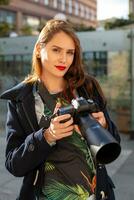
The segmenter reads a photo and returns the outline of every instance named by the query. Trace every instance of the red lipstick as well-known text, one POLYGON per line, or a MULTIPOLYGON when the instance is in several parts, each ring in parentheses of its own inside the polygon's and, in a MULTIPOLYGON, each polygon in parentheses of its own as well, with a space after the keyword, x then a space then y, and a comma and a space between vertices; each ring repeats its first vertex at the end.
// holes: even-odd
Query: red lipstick
POLYGON ((65 70, 66 66, 56 66, 57 69, 61 71, 65 70))

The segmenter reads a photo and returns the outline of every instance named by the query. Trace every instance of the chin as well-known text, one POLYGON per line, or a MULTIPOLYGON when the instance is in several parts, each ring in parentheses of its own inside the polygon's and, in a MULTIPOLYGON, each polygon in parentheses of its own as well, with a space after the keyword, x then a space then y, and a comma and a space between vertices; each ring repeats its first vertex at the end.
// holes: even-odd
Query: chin
POLYGON ((60 77, 65 77, 63 76, 67 73, 65 72, 60 72, 62 73, 55 74, 55 76, 60 77))

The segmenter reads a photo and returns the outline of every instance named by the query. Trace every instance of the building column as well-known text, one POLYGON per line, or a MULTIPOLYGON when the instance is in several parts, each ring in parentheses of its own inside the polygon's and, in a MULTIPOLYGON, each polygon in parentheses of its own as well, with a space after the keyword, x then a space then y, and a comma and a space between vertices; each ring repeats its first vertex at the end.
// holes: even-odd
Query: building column
POLYGON ((17 11, 16 18, 16 29, 18 34, 22 33, 21 32, 21 31, 23 24, 22 13, 23 12, 17 11))
POLYGON ((130 138, 133 139, 134 139, 134 29, 131 29, 129 36, 130 40, 130 96, 131 100, 130 98, 131 106, 131 117, 130 132, 130 138))

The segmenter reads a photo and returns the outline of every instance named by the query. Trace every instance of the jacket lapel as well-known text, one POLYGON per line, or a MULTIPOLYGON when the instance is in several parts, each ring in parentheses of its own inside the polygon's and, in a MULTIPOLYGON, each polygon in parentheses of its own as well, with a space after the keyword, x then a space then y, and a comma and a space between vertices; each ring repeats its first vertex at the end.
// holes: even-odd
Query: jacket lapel
POLYGON ((35 131, 39 129, 38 121, 37 123, 37 118, 35 110, 35 102, 34 98, 33 93, 29 93, 25 99, 23 99, 22 103, 21 103, 23 111, 25 115, 27 122, 28 120, 29 126, 33 129, 31 130, 35 131))

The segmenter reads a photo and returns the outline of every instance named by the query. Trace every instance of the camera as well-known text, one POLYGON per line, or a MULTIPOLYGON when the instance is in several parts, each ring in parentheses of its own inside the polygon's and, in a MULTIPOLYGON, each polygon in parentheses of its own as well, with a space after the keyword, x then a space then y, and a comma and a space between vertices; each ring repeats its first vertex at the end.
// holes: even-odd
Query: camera
POLYGON ((91 113, 100 111, 98 104, 97 104, 91 99, 86 100, 85 98, 81 97, 71 100, 71 104, 65 107, 61 107, 57 112, 56 115, 71 114, 74 120, 74 123, 78 125, 82 135, 85 139, 87 142, 87 144, 91 151, 93 157, 96 163, 101 164, 107 164, 115 160, 119 155, 121 151, 121 148, 119 144, 107 129, 103 128, 97 120, 92 117, 91 113))

